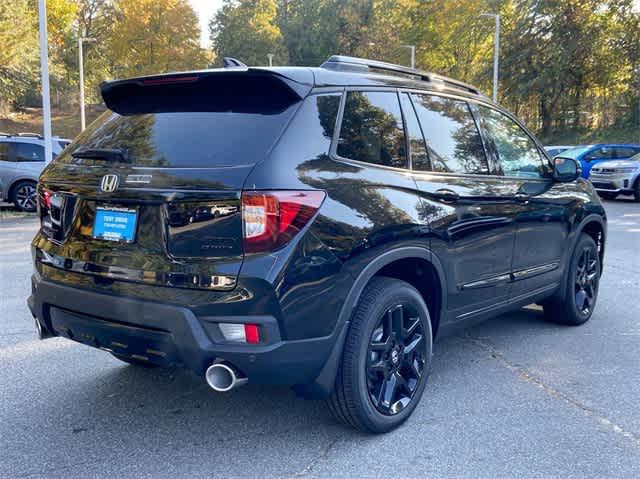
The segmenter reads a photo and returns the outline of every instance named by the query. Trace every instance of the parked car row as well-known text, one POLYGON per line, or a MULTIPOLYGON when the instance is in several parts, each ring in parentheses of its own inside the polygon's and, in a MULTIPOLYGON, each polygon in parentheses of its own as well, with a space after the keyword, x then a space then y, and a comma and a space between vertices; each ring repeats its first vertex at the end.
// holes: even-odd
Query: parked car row
MULTIPOLYGON (((35 196, 38 179, 45 165, 44 144, 44 139, 41 135, 33 133, 23 133, 15 135, 0 132, 0 201, 13 202, 17 210, 31 212, 36 211, 36 201, 35 196)), ((62 151, 71 141, 64 138, 52 137, 52 152, 55 159, 62 151)))
POLYGON ((567 158, 574 159, 580 162, 582 169, 582 176, 589 179, 600 196, 607 199, 613 199, 622 194, 627 195, 633 195, 636 201, 640 201, 640 145, 634 144, 594 144, 596 145, 564 146, 549 146, 544 148, 550 156, 556 158, 567 158))

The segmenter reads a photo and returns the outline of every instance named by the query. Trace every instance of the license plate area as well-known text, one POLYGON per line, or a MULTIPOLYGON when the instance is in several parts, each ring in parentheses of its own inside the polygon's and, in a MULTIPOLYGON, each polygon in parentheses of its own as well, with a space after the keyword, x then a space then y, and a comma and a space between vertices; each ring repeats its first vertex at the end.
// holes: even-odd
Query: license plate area
POLYGON ((138 219, 138 213, 137 209, 119 207, 103 206, 96 206, 93 230, 92 234, 94 238, 102 240, 127 243, 131 243, 135 241, 136 231, 138 219))

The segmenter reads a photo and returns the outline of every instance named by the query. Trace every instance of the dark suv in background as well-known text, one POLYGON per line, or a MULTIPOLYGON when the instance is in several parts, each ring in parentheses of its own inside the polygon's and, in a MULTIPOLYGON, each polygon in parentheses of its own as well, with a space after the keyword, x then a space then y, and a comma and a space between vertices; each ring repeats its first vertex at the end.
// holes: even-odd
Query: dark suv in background
POLYGON ((181 365, 204 377, 213 389, 225 392, 245 382, 291 384, 302 397, 325 398, 335 416, 358 429, 375 432, 388 431, 409 417, 422 395, 430 371, 433 339, 442 333, 537 301, 551 320, 578 325, 590 319, 596 302, 606 235, 605 213, 591 185, 580 178, 579 163, 570 159, 550 162, 539 143, 518 121, 471 86, 440 76, 375 61, 335 56, 318 68, 234 68, 136 78, 102 84, 102 95, 109 109, 41 174, 38 192, 41 227, 32 244, 35 266, 29 303, 41 337, 63 336, 107 351, 126 362, 141 365, 181 365))

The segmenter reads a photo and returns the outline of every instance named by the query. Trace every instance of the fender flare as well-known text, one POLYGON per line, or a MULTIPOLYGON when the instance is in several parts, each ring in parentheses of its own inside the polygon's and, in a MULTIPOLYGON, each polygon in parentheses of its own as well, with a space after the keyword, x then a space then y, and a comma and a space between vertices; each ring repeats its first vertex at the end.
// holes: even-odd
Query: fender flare
POLYGON ((446 311, 446 282, 442 265, 438 258, 427 247, 411 246, 402 246, 381 254, 368 263, 358 275, 355 280, 344 302, 336 324, 334 336, 336 340, 325 364, 313 383, 306 385, 299 385, 294 387, 296 393, 306 398, 318 399, 326 398, 332 393, 346 338, 349 327, 350 319, 367 284, 382 268, 397 260, 413 258, 426 260, 435 268, 441 283, 440 321, 442 320, 446 311))

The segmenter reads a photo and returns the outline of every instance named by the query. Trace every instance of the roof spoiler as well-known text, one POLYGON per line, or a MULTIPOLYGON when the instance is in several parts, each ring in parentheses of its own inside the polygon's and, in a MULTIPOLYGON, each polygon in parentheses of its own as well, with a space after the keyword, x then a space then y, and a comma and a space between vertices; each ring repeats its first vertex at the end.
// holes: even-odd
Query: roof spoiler
POLYGON ((123 115, 146 113, 186 111, 182 109, 188 104, 191 111, 238 111, 242 108, 253 111, 261 101, 264 107, 279 110, 304 98, 314 85, 312 75, 309 83, 300 83, 275 70, 234 65, 233 67, 189 72, 181 72, 147 76, 104 82, 100 86, 102 98, 109 109, 123 115), (247 100, 243 103, 236 99, 241 96, 247 100))

